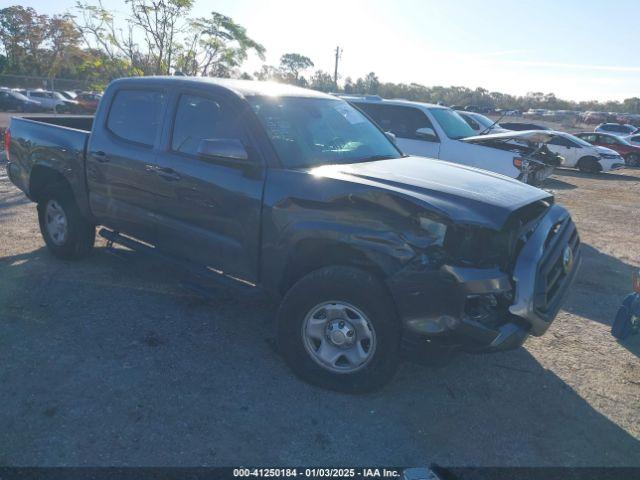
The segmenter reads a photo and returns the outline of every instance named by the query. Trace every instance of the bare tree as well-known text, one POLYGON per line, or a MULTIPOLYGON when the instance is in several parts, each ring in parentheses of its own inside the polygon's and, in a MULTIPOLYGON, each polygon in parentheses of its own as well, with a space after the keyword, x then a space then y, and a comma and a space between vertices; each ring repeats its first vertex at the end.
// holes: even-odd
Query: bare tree
POLYGON ((184 19, 193 6, 193 0, 126 0, 131 9, 131 21, 133 25, 141 28, 144 33, 148 54, 152 57, 154 64, 154 74, 166 74, 170 73, 172 59, 176 48, 175 37, 187 28, 184 19))

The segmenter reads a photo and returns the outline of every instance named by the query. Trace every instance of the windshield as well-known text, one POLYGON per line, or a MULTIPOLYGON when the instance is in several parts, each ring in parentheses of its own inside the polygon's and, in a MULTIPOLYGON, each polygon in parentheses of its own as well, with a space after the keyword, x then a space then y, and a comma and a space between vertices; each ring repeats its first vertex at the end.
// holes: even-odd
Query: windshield
POLYGON ((9 95, 13 96, 13 97, 23 101, 27 101, 28 99, 27 97, 22 94, 18 92, 9 92, 8 91, 9 95))
POLYGON ((474 114, 470 116, 479 123, 485 128, 488 128, 494 126, 499 128, 499 124, 496 123, 487 117, 481 114, 474 113, 474 114))
POLYGON ((399 158, 402 154, 385 135, 361 113, 346 102, 336 99, 293 97, 270 97, 254 96, 247 99, 270 138, 284 166, 288 168, 313 167, 326 164, 347 163, 384 159, 399 158))
POLYGON ((460 139, 476 135, 474 131, 464 120, 459 114, 452 110, 444 108, 431 108, 429 110, 449 138, 454 139, 460 139))

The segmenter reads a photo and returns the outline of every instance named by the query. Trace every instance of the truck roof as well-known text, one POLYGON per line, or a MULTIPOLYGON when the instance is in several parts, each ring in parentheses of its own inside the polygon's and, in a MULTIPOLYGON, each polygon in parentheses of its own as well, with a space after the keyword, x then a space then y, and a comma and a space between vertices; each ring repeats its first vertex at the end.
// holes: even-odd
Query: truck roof
POLYGON ((201 85, 209 84, 229 90, 242 97, 253 96, 278 96, 319 98, 336 99, 333 96, 320 92, 295 86, 274 82, 205 77, 175 76, 146 76, 142 77, 129 77, 116 80, 111 84, 130 84, 137 85, 141 84, 154 85, 201 85))

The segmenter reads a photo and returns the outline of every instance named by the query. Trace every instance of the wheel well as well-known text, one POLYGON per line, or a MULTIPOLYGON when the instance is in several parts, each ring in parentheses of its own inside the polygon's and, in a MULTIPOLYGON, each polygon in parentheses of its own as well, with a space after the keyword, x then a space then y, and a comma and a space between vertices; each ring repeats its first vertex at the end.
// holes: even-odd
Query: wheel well
POLYGON ((32 170, 30 175, 29 190, 29 195, 34 201, 39 202, 47 191, 54 189, 63 189, 71 191, 71 186, 65 177, 57 171, 49 167, 37 165, 32 170))
POLYGON ((599 167, 600 165, 597 158, 593 156, 587 155, 588 156, 581 157, 576 164, 577 167, 580 168, 581 164, 585 164, 588 162, 595 162, 599 167))
POLYGON ((349 266, 359 268, 369 272, 382 279, 386 276, 382 268, 368 257, 361 251, 348 245, 337 242, 315 241, 304 241, 294 249, 294 253, 290 256, 279 286, 279 294, 284 295, 289 288, 301 278, 315 270, 329 266, 349 266))

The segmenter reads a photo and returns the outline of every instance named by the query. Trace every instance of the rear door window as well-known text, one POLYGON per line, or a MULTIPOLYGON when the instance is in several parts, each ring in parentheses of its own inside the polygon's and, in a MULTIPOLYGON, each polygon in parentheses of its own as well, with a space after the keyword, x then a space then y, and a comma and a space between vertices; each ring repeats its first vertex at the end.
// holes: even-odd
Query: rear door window
POLYGON ((162 114, 166 97, 162 91, 146 90, 123 89, 117 92, 112 102, 107 121, 107 129, 121 139, 150 147, 154 145, 156 137, 161 126, 162 114))

